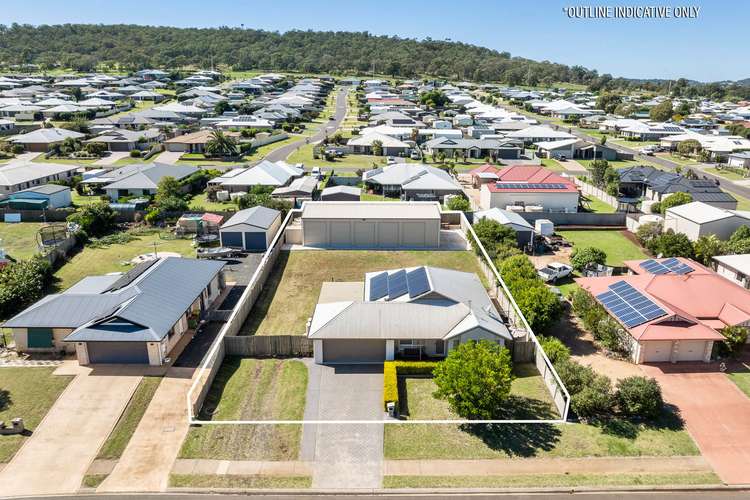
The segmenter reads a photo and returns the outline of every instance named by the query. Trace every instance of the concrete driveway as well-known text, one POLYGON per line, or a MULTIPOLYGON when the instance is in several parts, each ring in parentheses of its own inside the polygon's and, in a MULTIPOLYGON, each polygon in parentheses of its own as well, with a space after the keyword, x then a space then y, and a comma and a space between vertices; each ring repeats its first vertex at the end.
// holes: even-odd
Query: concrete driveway
POLYGON ((176 163, 184 153, 180 152, 165 151, 160 153, 152 160, 159 163, 170 164, 176 164, 176 163))
POLYGON ((81 486, 82 479, 101 446, 106 440, 142 378, 134 367, 111 367, 98 368, 93 371, 83 368, 58 399, 29 439, 0 474, 0 495, 4 496, 52 494, 57 493, 75 493, 81 486))
POLYGON ((700 449, 703 455, 723 481, 729 484, 750 484, 750 403, 750 399, 735 386, 724 373, 716 371, 716 365, 694 364, 679 364, 677 365, 642 365, 642 369, 647 375, 655 378, 661 384, 665 400, 677 406, 688 430, 700 449))
POLYGON ((128 158, 130 154, 128 151, 115 151, 106 156, 95 161, 93 164, 99 166, 105 166, 114 165, 117 161, 121 159, 128 158))
MULTIPOLYGON (((301 459, 313 461, 313 488, 379 488, 382 484, 383 456, 383 423, 367 424, 330 424, 304 425, 303 432, 301 459)), ((311 363, 305 414, 305 420, 370 420, 374 422, 383 421, 382 402, 382 388, 383 382, 382 365, 354 365, 324 366, 311 363)))

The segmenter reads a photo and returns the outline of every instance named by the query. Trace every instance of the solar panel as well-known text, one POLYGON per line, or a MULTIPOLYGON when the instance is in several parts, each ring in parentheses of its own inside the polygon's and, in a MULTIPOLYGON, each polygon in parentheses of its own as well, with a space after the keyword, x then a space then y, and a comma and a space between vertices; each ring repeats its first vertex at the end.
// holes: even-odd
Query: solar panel
POLYGON ((670 269, 665 266, 661 263, 653 259, 649 259, 649 260, 642 262, 639 266, 644 269, 648 272, 652 274, 656 274, 658 275, 670 273, 670 269))
POLYGON ((557 183, 517 183, 507 182, 505 183, 497 183, 496 186, 499 189, 563 189, 567 188, 567 184, 557 183))
POLYGON ((104 291, 110 292, 119 290, 128 286, 145 272, 159 260, 157 259, 151 259, 140 263, 125 273, 119 278, 109 287, 104 291))
POLYGON ((653 259, 650 259, 641 263, 640 266, 648 272, 652 274, 656 274, 658 275, 671 273, 680 274, 680 275, 689 273, 695 270, 694 268, 688 265, 683 263, 676 258, 669 258, 661 261, 657 261, 653 259))
POLYGON ((370 279, 369 298, 372 302, 380 299, 386 296, 388 292, 388 272, 383 272, 374 276, 370 279))
POLYGON ((420 267, 407 273, 407 285, 410 298, 414 298, 430 290, 430 287, 426 270, 424 267, 420 267))
POLYGON ((387 285, 388 287, 388 300, 392 300, 401 296, 408 292, 407 284, 406 271, 402 269, 388 275, 387 285))
POLYGON ((663 265, 669 268, 671 272, 682 275, 687 274, 694 271, 694 268, 687 264, 683 263, 677 258, 670 258, 662 262, 663 265))
POLYGON ((619 281, 609 286, 609 291, 601 294, 597 295, 597 299, 629 329, 667 314, 664 310, 640 292, 624 281, 619 281))

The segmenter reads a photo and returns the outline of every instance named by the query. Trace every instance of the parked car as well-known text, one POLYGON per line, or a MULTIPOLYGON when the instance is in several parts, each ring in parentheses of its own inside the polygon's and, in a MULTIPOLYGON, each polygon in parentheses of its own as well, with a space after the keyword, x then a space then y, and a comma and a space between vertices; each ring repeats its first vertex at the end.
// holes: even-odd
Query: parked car
POLYGON ((638 153, 649 156, 653 156, 656 149, 650 146, 646 146, 648 147, 641 148, 638 153))
POLYGON ((317 178, 317 179, 321 179, 322 175, 322 172, 320 167, 313 167, 311 171, 311 176, 317 178))
POLYGON ((418 152, 417 151, 413 151, 410 156, 411 159, 415 160, 419 160, 420 158, 420 156, 418 152))
POLYGON ((396 163, 396 161, 394 157, 392 156, 388 156, 387 159, 387 164, 391 165, 392 164, 396 163))
POLYGON ((540 278, 546 283, 550 282, 555 283, 559 279, 568 276, 572 273, 573 269, 570 265, 554 262, 552 262, 543 268, 538 270, 537 272, 540 278))

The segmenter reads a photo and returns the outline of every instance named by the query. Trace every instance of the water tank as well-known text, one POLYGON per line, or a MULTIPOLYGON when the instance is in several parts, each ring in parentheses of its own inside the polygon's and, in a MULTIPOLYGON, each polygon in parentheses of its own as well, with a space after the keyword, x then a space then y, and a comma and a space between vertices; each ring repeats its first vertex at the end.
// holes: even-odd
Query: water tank
POLYGON ((543 236, 549 236, 554 234, 554 224, 550 220, 546 219, 539 219, 535 221, 535 232, 543 236))
POLYGON ((216 192, 216 196, 217 200, 222 201, 227 201, 230 199, 230 195, 228 191, 224 190, 216 192))

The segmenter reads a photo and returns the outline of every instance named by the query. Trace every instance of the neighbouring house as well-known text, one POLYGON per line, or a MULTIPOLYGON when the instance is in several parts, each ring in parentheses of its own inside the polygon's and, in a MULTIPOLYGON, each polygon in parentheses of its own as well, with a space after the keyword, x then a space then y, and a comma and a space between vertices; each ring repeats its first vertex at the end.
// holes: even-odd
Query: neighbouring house
POLYGON ((750 152, 744 151, 745 152, 732 153, 727 156, 727 165, 730 167, 750 169, 750 152))
POLYGON ((407 200, 443 200, 446 195, 461 194, 463 191, 459 183, 447 172, 438 168, 422 164, 412 163, 397 163, 367 171, 362 174, 362 179, 366 187, 371 188, 377 193, 392 197, 397 197, 407 200))
POLYGON ((643 141, 657 141, 668 136, 682 134, 686 132, 685 128, 669 123, 656 123, 658 124, 639 122, 633 123, 619 130, 619 135, 623 137, 643 141))
POLYGON ((104 172, 99 175, 85 179, 81 184, 103 190, 112 200, 132 196, 148 196, 155 195, 160 181, 166 177, 172 177, 179 181, 185 179, 200 169, 190 165, 171 165, 155 163, 147 164, 133 164, 112 171, 104 172))
MULTIPOLYGON (((177 136, 164 141, 165 148, 169 151, 174 152, 197 153, 204 153, 206 145, 213 137, 213 130, 208 129, 204 129, 196 132, 177 136)), ((225 136, 231 137, 238 139, 241 134, 234 132, 225 132, 225 136)))
POLYGON ((184 346, 183 338, 192 335, 198 321, 204 318, 224 288, 223 262, 169 257, 145 261, 125 273, 86 277, 62 293, 49 295, 4 323, 3 327, 11 329, 19 352, 75 352, 81 365, 100 364, 138 364, 163 365, 176 355, 175 348, 184 346))
MULTIPOLYGON (((434 202, 304 202, 299 222, 301 231, 296 242, 307 247, 328 248, 383 249, 432 249, 440 247, 441 212, 439 204, 434 202)), ((288 233, 287 242, 293 242, 288 233)))
POLYGON ((410 150, 410 146, 405 142, 400 140, 378 132, 372 132, 349 139, 347 145, 351 147, 353 152, 357 154, 372 154, 372 146, 374 142, 379 141, 382 146, 382 154, 388 156, 393 156, 404 155, 410 150))
POLYGON ((72 203, 71 196, 71 191, 69 187, 56 184, 47 184, 36 186, 12 193, 7 200, 0 202, 0 207, 4 204, 10 208, 19 209, 52 209, 69 207, 72 203))
POLYGON ((625 265, 636 275, 607 277, 577 278, 576 282, 584 289, 590 292, 623 327, 629 336, 624 341, 630 360, 636 363, 647 363, 693 361, 710 361, 714 343, 724 340, 721 330, 727 326, 737 326, 750 327, 750 292, 718 275, 690 259, 671 259, 626 261, 625 265))
POLYGON ((320 296, 309 325, 307 336, 313 340, 315 362, 319 364, 353 363, 358 364, 377 363, 398 358, 420 359, 443 358, 453 349, 468 341, 488 340, 503 346, 511 343, 513 338, 476 274, 435 267, 421 266, 415 267, 365 273, 364 282, 326 282, 322 284, 320 296))
POLYGON ((319 180, 314 176, 303 176, 295 179, 287 186, 277 188, 271 193, 272 197, 291 201, 294 207, 300 206, 303 201, 308 201, 312 200, 317 190, 319 180))
POLYGON ((691 241, 695 241, 702 236, 716 235, 720 240, 726 240, 740 227, 744 225, 750 225, 750 211, 729 210, 715 207, 702 202, 692 202, 667 209, 665 213, 664 224, 665 231, 670 229, 677 233, 684 233, 691 241))
POLYGON ((506 138, 511 139, 517 139, 521 140, 528 145, 539 142, 549 141, 553 141, 576 138, 573 135, 562 130, 556 130, 544 125, 533 125, 519 130, 515 130, 506 134, 506 138))
POLYGON ((590 143, 581 139, 574 138, 551 141, 546 141, 535 143, 537 150, 536 155, 543 158, 558 159, 564 157, 568 159, 593 159, 616 160, 618 156, 617 151, 613 148, 603 145, 590 143))
POLYGON ((105 144, 108 151, 119 152, 135 150, 145 150, 158 143, 165 137, 160 130, 154 128, 143 130, 115 129, 105 131, 99 135, 82 142, 87 143, 98 143, 105 144))
POLYGON ((280 211, 260 206, 256 206, 239 211, 222 225, 219 232, 221 245, 225 247, 238 248, 249 251, 265 251, 270 245, 282 223, 282 215, 280 211))
POLYGON ((69 181, 74 175, 79 166, 70 164, 45 163, 38 163, 26 162, 24 163, 15 163, 4 166, 0 165, 0 194, 8 194, 38 186, 44 185, 53 181, 69 181))
POLYGON ((16 129, 16 125, 14 120, 10 120, 0 119, 0 134, 8 134, 14 132, 16 129))
POLYGON ((339 185, 341 186, 333 186, 324 188, 320 194, 320 201, 359 201, 361 196, 361 188, 354 186, 339 185))
POLYGON ((218 177, 210 180, 209 185, 219 186, 224 190, 231 192, 248 192, 254 186, 261 186, 280 187, 289 185, 293 179, 304 176, 304 169, 297 166, 290 165, 283 161, 275 162, 265 160, 255 166, 248 168, 239 168, 231 170, 218 177))
POLYGON ((86 135, 81 133, 69 130, 58 128, 42 128, 30 132, 17 135, 8 138, 6 141, 23 146, 26 151, 31 152, 48 152, 56 146, 60 144, 66 139, 70 138, 75 139, 82 139, 86 135))
POLYGON ((515 212, 496 207, 488 210, 477 211, 473 213, 473 225, 483 219, 488 219, 493 220, 505 226, 509 227, 515 231, 517 236, 517 240, 519 247, 524 248, 533 242, 534 232, 534 226, 524 219, 522 216, 515 212))
POLYGON ((497 159, 519 159, 523 151, 523 142, 519 140, 503 139, 490 139, 486 138, 478 139, 460 139, 445 137, 437 137, 424 143, 424 147, 426 152, 431 155, 442 153, 449 158, 453 158, 459 152, 465 157, 478 159, 490 157, 497 159))
POLYGON ((747 289, 750 289, 750 254, 742 254, 738 255, 726 255, 713 257, 713 259, 717 274, 747 289))
MULTIPOLYGON (((495 167, 496 180, 480 184, 480 207, 485 210, 497 207, 505 209, 542 211, 549 212, 578 212, 580 194, 576 185, 570 178, 565 177, 539 166, 528 166, 519 165, 502 168, 495 167)), ((482 174, 486 175, 491 171, 487 168, 482 174)))

